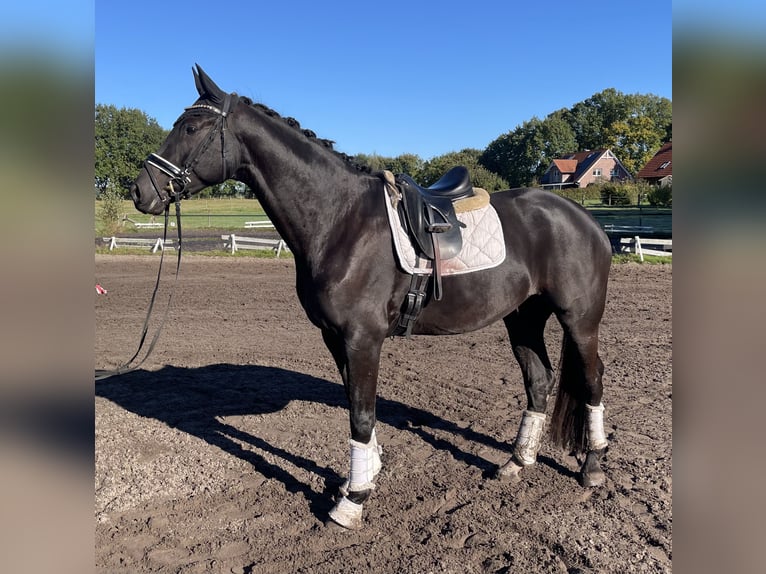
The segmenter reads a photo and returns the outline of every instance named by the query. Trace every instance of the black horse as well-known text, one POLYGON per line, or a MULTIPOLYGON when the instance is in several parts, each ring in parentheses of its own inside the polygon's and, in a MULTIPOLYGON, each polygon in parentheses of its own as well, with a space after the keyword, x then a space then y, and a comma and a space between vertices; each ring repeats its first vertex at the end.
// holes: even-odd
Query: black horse
MULTIPOLYGON (((199 98, 181 114, 158 153, 150 155, 130 192, 138 211, 160 215, 171 203, 231 177, 248 185, 295 256, 297 294, 311 322, 318 327, 342 377, 350 408, 351 460, 349 476, 330 518, 348 528, 361 528, 362 504, 370 495, 381 464, 375 430, 376 387, 383 340, 399 332, 400 316, 413 283, 396 258, 385 202, 387 181, 383 174, 365 172, 298 123, 246 98, 222 91, 198 66, 193 71, 199 98)), ((412 329, 413 334, 442 335, 473 331, 503 319, 523 377, 529 406, 523 414, 511 459, 497 471, 498 477, 516 479, 522 467, 534 464, 544 428, 547 401, 557 379, 559 386, 550 425, 552 441, 585 455, 581 471, 583 486, 601 485, 605 479, 599 463, 607 447, 603 424, 602 385, 603 365, 598 354, 598 331, 605 304, 611 253, 609 241, 595 220, 576 203, 539 189, 525 188, 491 193, 491 202, 502 224, 506 254, 503 263, 485 270, 444 277, 441 296, 437 301, 431 290, 412 329), (553 313, 563 328, 563 344, 556 378, 544 344, 544 327, 553 313)))

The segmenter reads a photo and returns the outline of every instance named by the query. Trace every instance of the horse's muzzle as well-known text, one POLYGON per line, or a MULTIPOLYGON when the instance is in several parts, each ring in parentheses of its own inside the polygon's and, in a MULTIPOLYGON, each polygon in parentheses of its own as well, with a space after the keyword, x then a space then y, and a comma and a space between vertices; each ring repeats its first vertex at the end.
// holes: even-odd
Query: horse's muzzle
POLYGON ((165 205, 156 191, 150 185, 148 189, 142 191, 138 183, 134 183, 130 189, 130 194, 136 208, 139 212, 155 215, 159 215, 163 213, 165 209, 165 205))

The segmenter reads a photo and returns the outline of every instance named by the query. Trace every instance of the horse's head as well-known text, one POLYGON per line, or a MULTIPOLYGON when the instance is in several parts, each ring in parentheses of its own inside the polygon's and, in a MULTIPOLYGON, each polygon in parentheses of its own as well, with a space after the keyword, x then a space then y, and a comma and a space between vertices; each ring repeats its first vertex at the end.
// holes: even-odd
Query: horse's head
POLYGON ((227 119, 238 100, 238 96, 222 91, 198 65, 193 71, 196 85, 200 97, 176 121, 170 133, 157 153, 150 154, 132 187, 130 192, 136 208, 143 213, 161 214, 169 203, 178 197, 187 197, 211 185, 223 182, 234 174, 239 164, 239 145, 235 138, 227 133, 227 119))

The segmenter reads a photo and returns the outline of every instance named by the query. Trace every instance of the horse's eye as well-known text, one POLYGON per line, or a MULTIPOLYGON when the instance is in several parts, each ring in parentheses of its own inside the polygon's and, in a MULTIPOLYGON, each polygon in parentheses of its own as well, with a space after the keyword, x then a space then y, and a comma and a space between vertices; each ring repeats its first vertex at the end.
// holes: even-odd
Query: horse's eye
POLYGON ((186 133, 187 135, 191 135, 195 133, 197 131, 197 127, 192 125, 188 125, 187 127, 186 125, 186 133))

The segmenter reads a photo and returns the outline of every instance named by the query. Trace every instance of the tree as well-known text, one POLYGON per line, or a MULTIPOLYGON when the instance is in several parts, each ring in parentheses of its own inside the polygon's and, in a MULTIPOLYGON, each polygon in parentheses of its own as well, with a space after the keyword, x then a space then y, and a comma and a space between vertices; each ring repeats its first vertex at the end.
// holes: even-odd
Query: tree
POLYGON ((420 172, 423 166, 423 161, 417 154, 404 154, 394 157, 386 157, 375 154, 370 155, 364 154, 357 154, 353 159, 358 165, 367 166, 372 172, 387 170, 395 174, 402 173, 406 173, 418 181, 420 172))
POLYGON ((457 152, 452 152, 435 157, 425 162, 419 178, 415 179, 422 185, 427 186, 433 184, 450 169, 456 166, 465 166, 469 172, 472 185, 482 188, 490 192, 508 188, 507 182, 497 174, 492 172, 478 162, 482 153, 481 150, 467 148, 457 152))
POLYGON ((624 94, 613 88, 608 88, 575 105, 570 109, 558 110, 541 119, 534 117, 490 143, 480 157, 481 165, 505 178, 512 186, 533 185, 548 169, 553 159, 578 151, 610 148, 630 172, 637 172, 665 140, 672 139, 672 102, 668 99, 653 95, 624 94))
POLYGON ((417 180, 420 179, 424 164, 424 162, 417 154, 402 154, 385 162, 385 168, 394 173, 405 173, 417 180))
POLYGON ((534 148, 540 152, 540 161, 535 172, 535 178, 539 179, 549 167, 553 160, 566 154, 578 151, 578 146, 573 129, 560 114, 554 112, 543 120, 534 134, 534 148))
POLYGON ((608 147, 604 134, 605 129, 614 123, 628 118, 628 102, 622 93, 613 88, 608 88, 575 105, 570 110, 562 110, 558 112, 570 125, 574 133, 579 151, 597 149, 608 147))
POLYGON ((638 172, 653 156, 662 145, 664 130, 658 130, 652 118, 645 115, 634 115, 623 121, 617 121, 604 131, 609 146, 618 157, 627 170, 634 174, 638 172))
POLYGON ((147 116, 143 111, 137 109, 117 108, 113 105, 97 104, 95 112, 95 185, 98 195, 109 189, 113 189, 123 197, 128 197, 128 189, 137 176, 147 156, 158 149, 166 137, 168 132, 159 126, 156 120, 147 116))
POLYGON ((451 168, 460 165, 465 166, 469 171, 473 185, 484 189, 490 192, 507 188, 507 182, 497 174, 490 171, 480 164, 478 159, 482 151, 468 148, 458 152, 451 152, 424 162, 417 154, 403 154, 393 158, 376 155, 359 154, 354 157, 354 161, 360 165, 366 165, 373 171, 388 170, 395 174, 405 173, 410 176, 421 185, 427 186, 435 182, 451 168))
POLYGON ((251 199, 256 196, 246 184, 235 180, 229 179, 221 183, 212 185, 204 188, 194 196, 201 198, 230 198, 239 197, 251 199))
POLYGON ((370 155, 361 153, 353 156, 353 162, 360 166, 367 166, 372 172, 387 170, 386 163, 392 159, 375 154, 370 155))
POLYGON ((559 110, 556 114, 569 123, 575 135, 578 151, 606 148, 610 148, 630 172, 636 173, 660 146, 662 142, 672 140, 672 104, 669 99, 650 94, 624 94, 613 88, 608 88, 575 105, 569 110, 559 110))
POLYGON ((479 159, 481 165, 505 179, 512 186, 517 187, 532 184, 544 174, 553 159, 567 153, 576 151, 576 141, 572 129, 560 114, 553 114, 544 120, 534 117, 512 131, 497 138, 484 150, 479 159))

